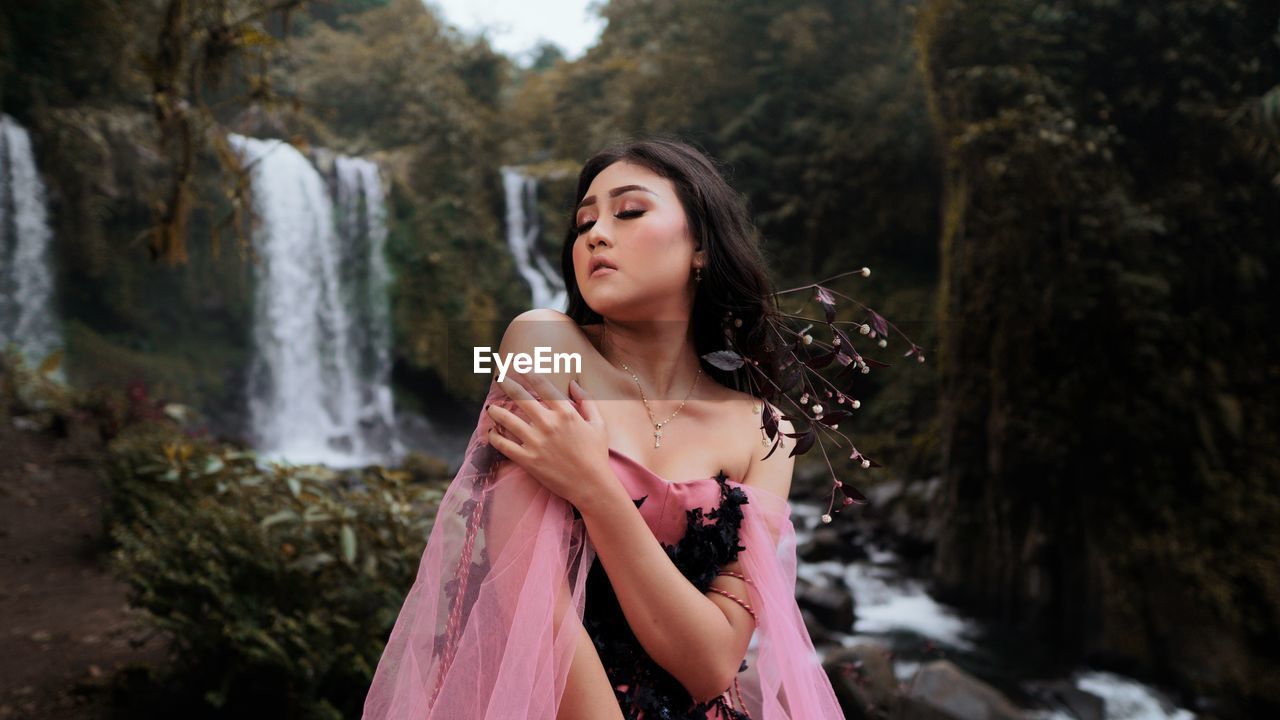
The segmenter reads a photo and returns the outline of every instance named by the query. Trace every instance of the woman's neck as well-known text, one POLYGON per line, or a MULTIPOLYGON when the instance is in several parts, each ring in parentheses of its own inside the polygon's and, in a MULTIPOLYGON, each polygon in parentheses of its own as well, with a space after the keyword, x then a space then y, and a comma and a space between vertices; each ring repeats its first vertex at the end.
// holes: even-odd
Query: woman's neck
POLYGON ((620 369, 627 369, 639 378, 651 400, 683 400, 690 391, 701 367, 696 352, 690 322, 658 321, 639 323, 618 323, 604 319, 601 333, 600 352, 607 360, 620 369))

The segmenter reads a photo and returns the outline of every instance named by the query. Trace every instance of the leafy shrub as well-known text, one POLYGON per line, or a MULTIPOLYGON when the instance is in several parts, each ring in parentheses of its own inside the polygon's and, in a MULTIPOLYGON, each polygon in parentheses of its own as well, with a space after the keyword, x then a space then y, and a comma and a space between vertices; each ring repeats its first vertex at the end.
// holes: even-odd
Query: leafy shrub
POLYGON ((149 622, 169 636, 175 663, 164 685, 189 698, 201 698, 206 713, 316 718, 357 717, 374 670, 407 588, 411 585, 443 487, 408 482, 408 473, 375 467, 360 471, 336 471, 320 467, 271 465, 264 470, 251 452, 183 436, 157 422, 129 428, 111 443, 107 476, 112 498, 110 509, 115 569, 131 588, 130 602, 148 612, 149 622))
POLYGON ((53 424, 58 416, 64 416, 70 413, 76 399, 73 391, 56 377, 61 364, 62 351, 55 350, 33 367, 28 366, 21 351, 14 344, 0 348, 0 420, 12 417, 26 417, 32 425, 44 429, 53 424))

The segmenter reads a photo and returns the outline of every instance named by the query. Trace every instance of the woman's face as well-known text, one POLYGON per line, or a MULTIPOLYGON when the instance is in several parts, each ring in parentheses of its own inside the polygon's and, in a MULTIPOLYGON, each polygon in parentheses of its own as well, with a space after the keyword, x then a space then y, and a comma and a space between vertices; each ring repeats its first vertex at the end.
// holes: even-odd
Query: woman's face
POLYGON ((576 237, 572 252, 576 280, 586 302, 597 314, 616 320, 688 318, 692 302, 692 278, 694 262, 702 263, 702 252, 696 253, 684 212, 670 181, 639 165, 618 160, 595 176, 575 214, 576 237), (605 257, 616 269, 591 271, 592 257, 605 257))

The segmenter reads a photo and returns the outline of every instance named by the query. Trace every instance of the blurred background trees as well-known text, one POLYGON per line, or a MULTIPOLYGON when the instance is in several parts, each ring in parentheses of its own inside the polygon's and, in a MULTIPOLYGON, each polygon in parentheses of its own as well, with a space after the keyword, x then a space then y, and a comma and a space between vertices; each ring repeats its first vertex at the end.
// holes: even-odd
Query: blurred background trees
POLYGON ((1247 709, 1280 703, 1280 586, 1277 337, 1267 324, 1275 305, 1266 289, 1280 258, 1280 9, 1262 0, 1223 2, 820 0, 609 0, 598 9, 608 23, 597 44, 574 62, 545 44, 526 68, 450 27, 418 0, 350 0, 300 4, 255 0, 54 0, 0 7, 0 108, 31 130, 49 190, 69 377, 83 386, 148 377, 162 394, 199 406, 230 436, 240 429, 252 288, 244 182, 217 147, 224 132, 276 137, 377 160, 390 178, 388 257, 398 279, 392 289, 395 402, 418 410, 473 401, 484 386, 449 369, 529 303, 505 244, 502 165, 518 165, 539 181, 540 247, 557 259, 579 164, 607 143, 646 131, 680 135, 718 158, 756 217, 779 287, 790 287, 865 265, 876 271, 853 292, 934 352, 928 365, 870 380, 858 445, 905 477, 942 477, 930 575, 939 596, 1039 641, 1051 663, 1104 660, 1247 709), (194 127, 191 161, 172 144, 183 112, 194 127), (188 22, 180 32, 165 31, 176 12, 188 22), (222 76, 191 75, 218 62, 222 76))

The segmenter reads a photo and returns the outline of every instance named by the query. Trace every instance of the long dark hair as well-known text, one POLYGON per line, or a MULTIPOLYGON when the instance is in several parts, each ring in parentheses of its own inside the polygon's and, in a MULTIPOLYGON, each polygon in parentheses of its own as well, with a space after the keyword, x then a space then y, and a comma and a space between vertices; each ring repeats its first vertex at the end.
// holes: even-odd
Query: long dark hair
POLYGON ((771 336, 780 327, 773 282, 768 274, 757 231, 749 218, 743 198, 729 186, 713 159, 685 142, 661 137, 648 137, 625 141, 600 151, 587 160, 580 173, 562 251, 562 271, 568 296, 567 315, 579 325, 602 323, 602 317, 588 306, 577 283, 573 265, 573 247, 577 238, 574 211, 596 176, 615 162, 626 161, 646 168, 673 183, 697 249, 704 250, 706 258, 692 308, 692 324, 695 346, 705 372, 725 386, 771 400, 779 380, 779 354, 775 349, 787 341, 771 336), (725 333, 732 333, 733 347, 748 363, 735 371, 722 370, 707 362, 704 355, 730 347, 725 333), (755 371, 769 377, 764 381, 755 371))

